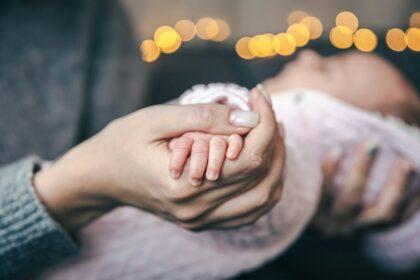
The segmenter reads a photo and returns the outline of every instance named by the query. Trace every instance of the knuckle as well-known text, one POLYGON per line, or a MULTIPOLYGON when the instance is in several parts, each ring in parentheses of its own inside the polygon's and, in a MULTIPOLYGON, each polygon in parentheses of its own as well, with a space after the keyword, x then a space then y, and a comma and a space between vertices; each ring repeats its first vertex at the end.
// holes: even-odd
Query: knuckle
POLYGON ((253 153, 249 155, 248 162, 250 163, 248 163, 251 170, 256 169, 258 169, 262 167, 264 162, 264 157, 262 155, 255 153, 253 153))
POLYGON ((226 140, 219 136, 213 136, 211 140, 211 144, 216 148, 223 148, 226 144, 226 140))
POLYGON ((177 149, 184 150, 189 148, 188 141, 188 139, 182 138, 175 140, 174 145, 174 149, 177 149))
POLYGON ((168 188, 167 189, 166 195, 169 201, 174 202, 179 202, 191 197, 192 194, 194 194, 194 189, 190 188, 189 186, 185 186, 174 183, 175 184, 170 184, 168 188))
POLYGON ((198 105, 195 110, 195 112, 193 116, 194 120, 192 121, 197 121, 197 119, 198 119, 204 128, 208 129, 212 127, 213 126, 215 114, 216 114, 215 109, 213 106, 205 104, 201 104, 203 105, 198 105))
POLYGON ((205 142, 200 141, 198 142, 197 143, 197 144, 193 146, 192 153, 199 154, 208 154, 208 147, 205 142))

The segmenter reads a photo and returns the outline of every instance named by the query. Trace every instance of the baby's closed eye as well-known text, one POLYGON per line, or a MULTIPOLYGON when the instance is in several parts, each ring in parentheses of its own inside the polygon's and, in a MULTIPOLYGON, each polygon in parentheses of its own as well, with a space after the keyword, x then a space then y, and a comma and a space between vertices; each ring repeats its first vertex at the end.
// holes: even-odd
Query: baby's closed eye
POLYGON ((170 167, 170 175, 175 179, 179 178, 183 172, 186 162, 190 157, 189 168, 189 178, 192 185, 196 186, 200 185, 205 173, 207 180, 218 180, 225 158, 232 160, 236 159, 239 155, 243 146, 243 140, 240 135, 234 134, 229 136, 225 135, 215 135, 198 132, 191 133, 187 133, 177 138, 172 139, 169 144, 169 147, 172 152, 170 167))

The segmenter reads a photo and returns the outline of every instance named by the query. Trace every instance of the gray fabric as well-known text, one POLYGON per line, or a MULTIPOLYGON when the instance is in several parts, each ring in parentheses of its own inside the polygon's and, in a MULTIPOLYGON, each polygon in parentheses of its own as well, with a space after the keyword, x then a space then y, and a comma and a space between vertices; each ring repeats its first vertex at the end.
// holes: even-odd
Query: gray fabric
POLYGON ((117 1, 36 1, 29 1, 1 1, 0 6, 0 189, 0 278, 15 278, 60 260, 74 253, 75 245, 69 236, 48 216, 32 191, 30 179, 37 162, 32 159, 26 159, 17 163, 10 163, 34 153, 43 159, 55 159, 76 144, 99 130, 111 120, 141 107, 142 96, 141 91, 144 77, 136 43, 132 39, 131 29, 117 1))
POLYGON ((67 233, 56 223, 51 219, 38 199, 31 185, 31 180, 33 172, 37 165, 37 160, 33 158, 27 158, 0 169, 0 279, 6 279, 22 275, 31 271, 35 268, 49 265, 56 257, 69 256, 77 252, 77 246, 67 233))

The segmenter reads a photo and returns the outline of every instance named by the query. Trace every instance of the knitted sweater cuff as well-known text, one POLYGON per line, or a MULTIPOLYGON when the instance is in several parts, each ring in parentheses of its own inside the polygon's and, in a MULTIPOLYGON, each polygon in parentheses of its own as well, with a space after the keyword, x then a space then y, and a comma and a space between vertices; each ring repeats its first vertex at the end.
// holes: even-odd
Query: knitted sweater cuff
POLYGON ((51 218, 37 196, 32 185, 32 178, 34 173, 40 166, 42 162, 35 157, 29 157, 0 168, 0 279, 19 278, 51 265, 70 256, 75 254, 78 250, 77 245, 67 232, 57 223, 51 218))

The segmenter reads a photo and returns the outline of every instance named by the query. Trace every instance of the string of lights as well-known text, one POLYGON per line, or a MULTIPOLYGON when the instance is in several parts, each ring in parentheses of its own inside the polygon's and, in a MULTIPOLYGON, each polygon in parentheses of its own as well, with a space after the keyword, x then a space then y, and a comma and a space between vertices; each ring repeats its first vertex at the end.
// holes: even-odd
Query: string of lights
MULTIPOLYGON (((287 31, 276 34, 268 33, 242 37, 237 40, 235 46, 236 53, 242 58, 248 60, 256 58, 272 57, 277 55, 284 56, 292 55, 297 49, 305 46, 312 40, 318 39, 322 36, 324 28, 320 19, 301 10, 296 10, 291 12, 287 18, 287 31)), ((231 29, 229 23, 222 19, 216 19, 208 17, 202 17, 195 23, 187 19, 180 20, 173 26, 161 26, 155 30, 153 38, 144 40, 139 47, 144 61, 151 62, 156 61, 162 53, 169 54, 176 52, 182 44, 190 41, 196 37, 202 40, 218 42, 223 42, 231 36, 231 29)), ((378 39, 374 31, 367 28, 359 28, 359 21, 356 15, 348 10, 338 13, 335 19, 335 26, 329 31, 329 42, 338 49, 348 49, 353 46, 358 50, 364 52, 373 52, 378 44, 378 39)), ((409 28, 405 31, 398 28, 393 28, 387 31, 385 39, 386 44, 392 51, 401 52, 408 48, 416 52, 420 51, 420 12, 414 12, 409 19, 409 28)))

